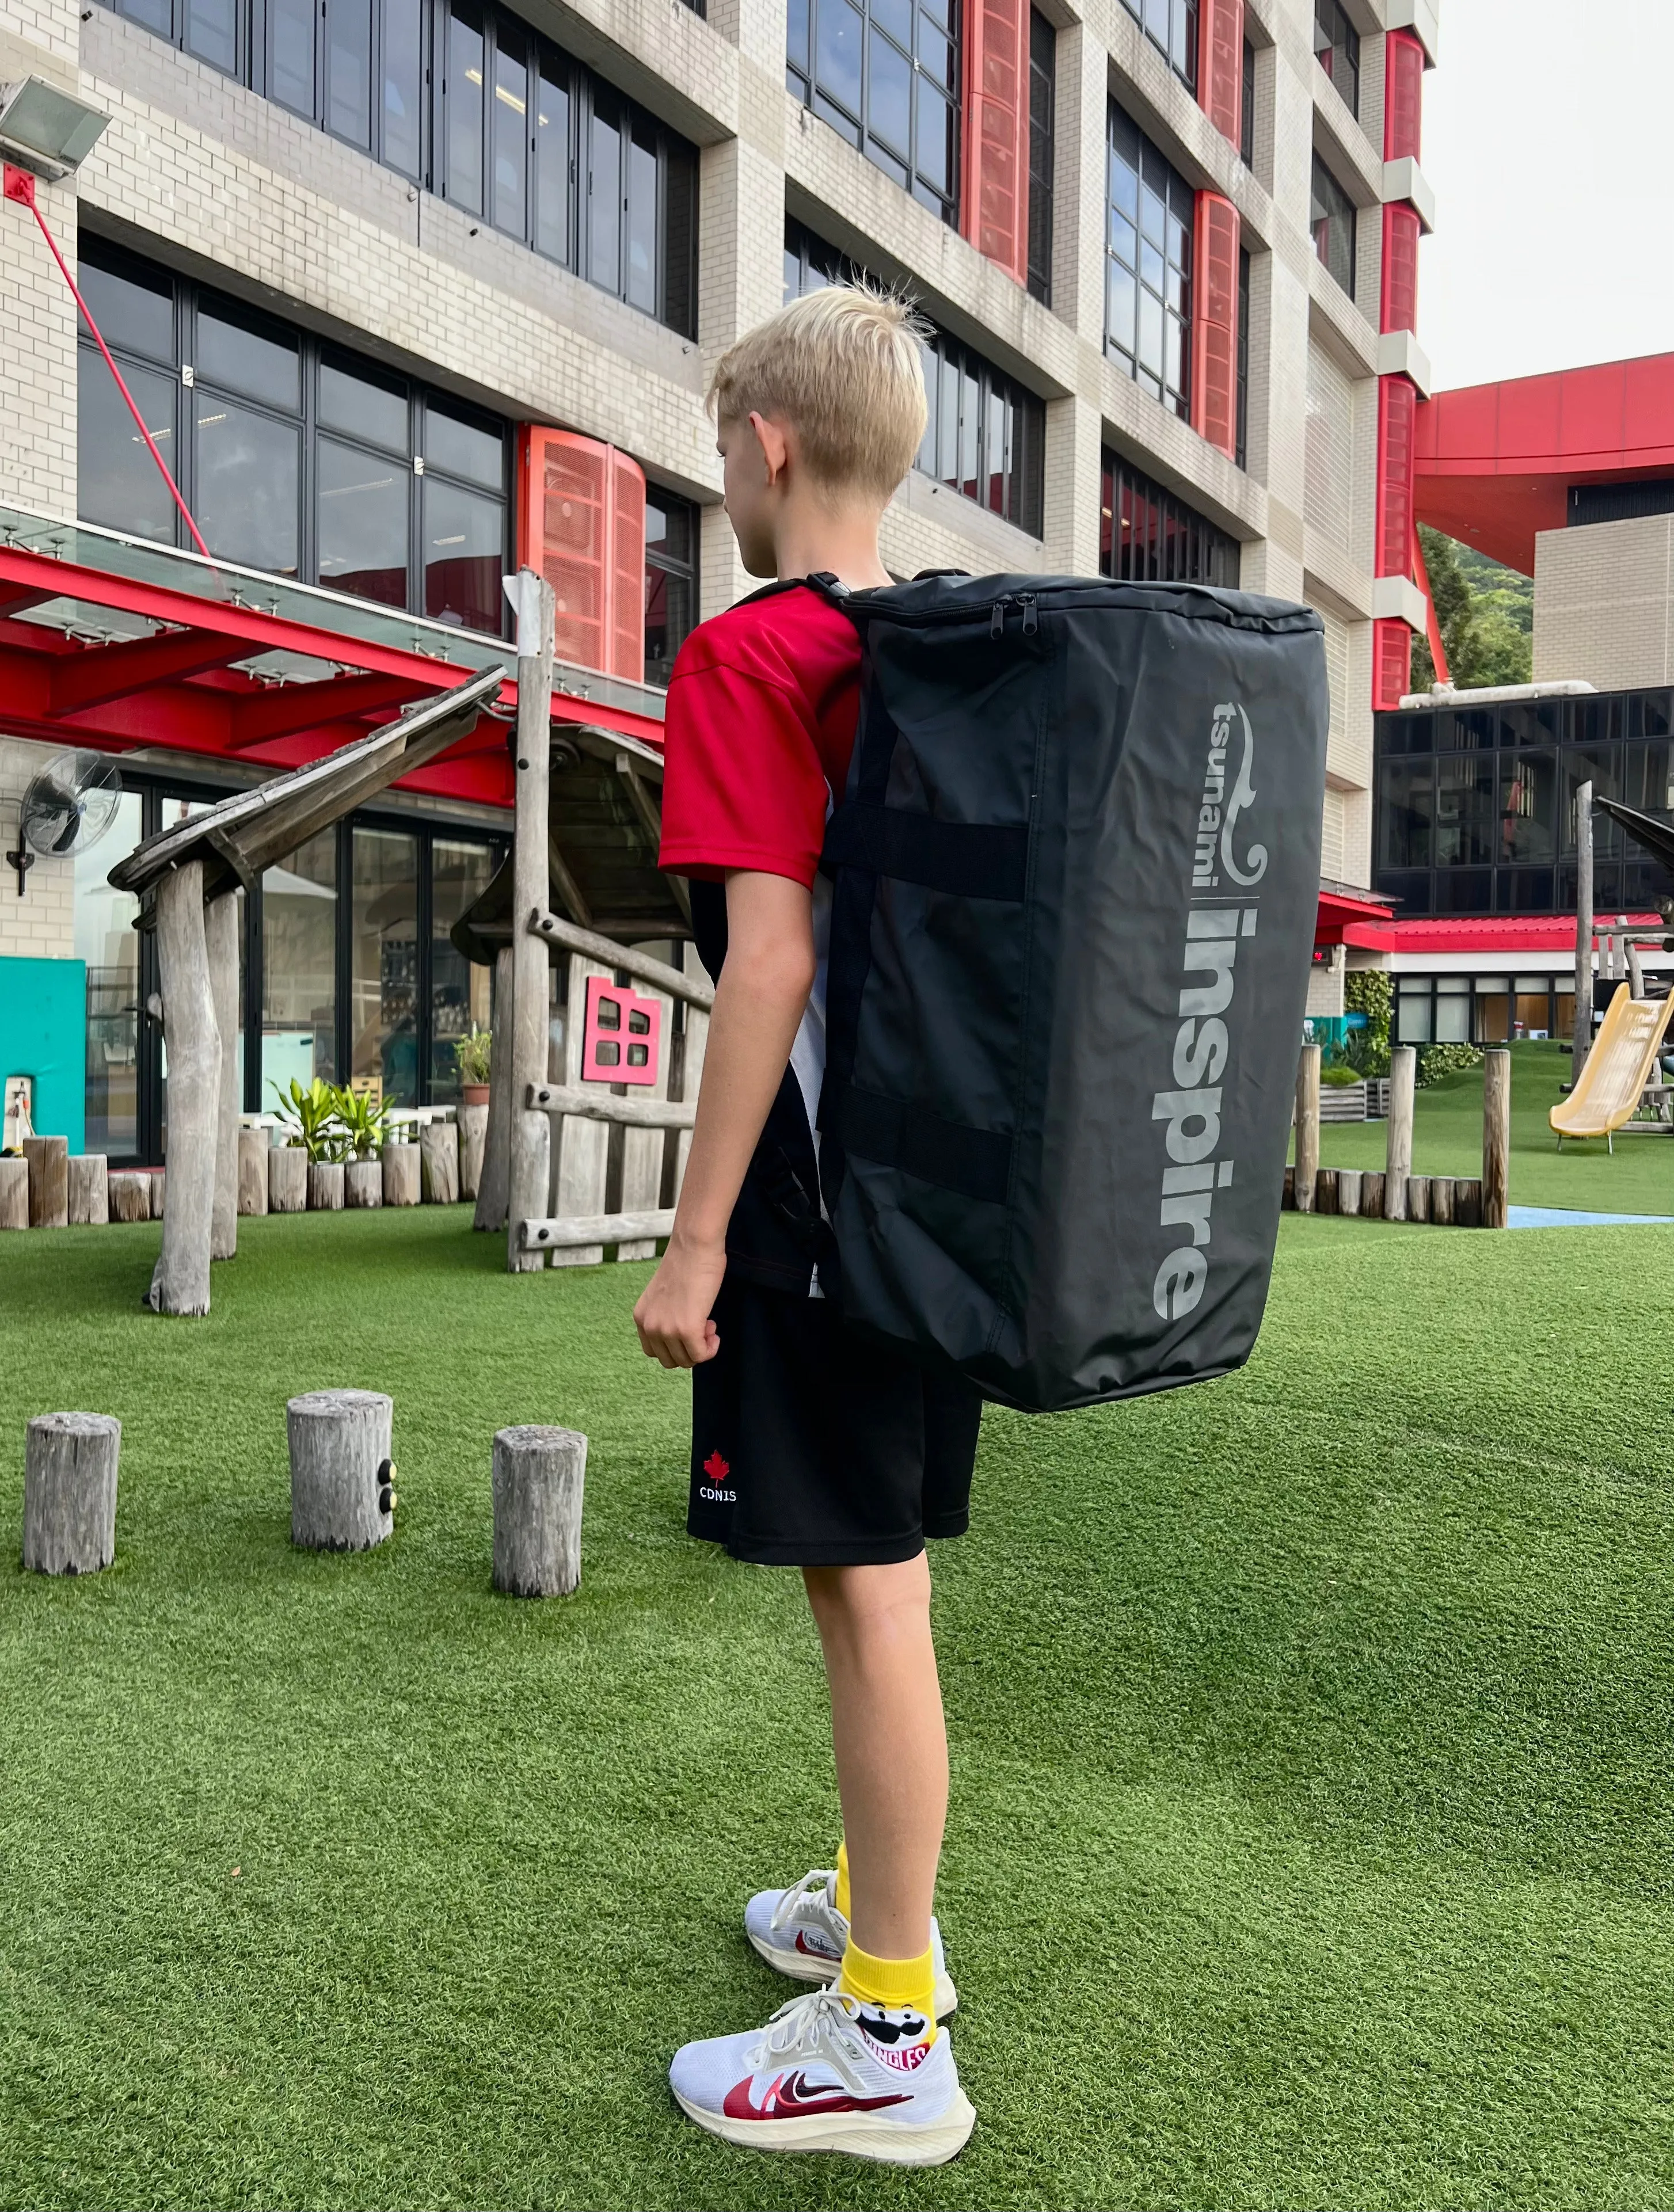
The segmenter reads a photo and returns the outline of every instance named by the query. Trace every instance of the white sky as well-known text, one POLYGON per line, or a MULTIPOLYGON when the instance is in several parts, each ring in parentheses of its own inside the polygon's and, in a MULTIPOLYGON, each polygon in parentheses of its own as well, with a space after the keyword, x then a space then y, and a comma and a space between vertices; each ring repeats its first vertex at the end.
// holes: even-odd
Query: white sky
POLYGON ((1674 132, 1669 112, 1674 79, 1674 0, 1440 0, 1440 64, 1426 75, 1421 167, 1436 195, 1436 230, 1421 249, 1418 338, 1431 359, 1437 390, 1674 349, 1674 132))

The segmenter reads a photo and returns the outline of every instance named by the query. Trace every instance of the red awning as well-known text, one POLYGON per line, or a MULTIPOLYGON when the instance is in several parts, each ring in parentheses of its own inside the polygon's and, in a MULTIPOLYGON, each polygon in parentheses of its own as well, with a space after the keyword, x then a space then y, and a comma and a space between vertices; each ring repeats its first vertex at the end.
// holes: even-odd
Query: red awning
POLYGON ((1319 895, 1315 943, 1317 946, 1361 941, 1347 934, 1356 924, 1392 921, 1392 909, 1368 896, 1358 896, 1344 891, 1322 890, 1319 895))
MULTIPOLYGON (((1574 915, 1415 920, 1353 926, 1345 934, 1343 942, 1361 949, 1403 954, 1470 954, 1484 961, 1507 960, 1519 954, 1547 955, 1573 952, 1577 928, 1574 915)), ((1598 917, 1596 935, 1607 933, 1659 940, 1668 927, 1658 915, 1598 917)))
MULTIPOLYGON (((11 736, 119 753, 150 748, 277 769, 300 766, 363 735, 414 699, 436 695, 493 664, 489 641, 469 662, 361 634, 364 622, 342 630, 246 603, 260 584, 234 574, 227 598, 203 596, 200 581, 216 572, 192 563, 192 591, 121 574, 15 544, 0 544, 0 720, 11 736), (90 623, 88 611, 113 617, 113 623, 90 623)), ((394 787, 509 807, 513 785, 505 737, 516 703, 515 663, 508 648, 506 677, 496 707, 448 753, 394 787)), ((601 699, 554 692, 553 720, 611 728, 660 744, 661 722, 601 699)), ((334 595, 309 593, 303 605, 330 611, 334 595)), ((100 543, 91 532, 74 532, 78 555, 100 543)), ((410 627, 393 610, 386 633, 410 627)), ((302 599, 279 582, 274 600, 302 599)), ((435 625, 411 625, 416 635, 435 635, 435 625)))

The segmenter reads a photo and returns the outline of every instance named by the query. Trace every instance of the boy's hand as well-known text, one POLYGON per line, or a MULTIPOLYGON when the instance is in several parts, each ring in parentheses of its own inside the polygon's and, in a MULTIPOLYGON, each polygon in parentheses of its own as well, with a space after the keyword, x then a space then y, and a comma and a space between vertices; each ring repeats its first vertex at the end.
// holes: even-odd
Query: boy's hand
POLYGON ((667 1370, 691 1369, 714 1358, 719 1348, 718 1329, 710 1314, 727 1267, 724 1243, 715 1246, 672 1240, 633 1311, 642 1350, 667 1370))

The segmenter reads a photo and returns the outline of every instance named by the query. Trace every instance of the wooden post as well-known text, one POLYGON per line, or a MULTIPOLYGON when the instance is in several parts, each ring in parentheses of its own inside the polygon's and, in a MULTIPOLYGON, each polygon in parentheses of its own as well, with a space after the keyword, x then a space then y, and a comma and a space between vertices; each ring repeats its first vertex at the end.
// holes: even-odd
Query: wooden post
POLYGON ((202 1316, 210 1310, 210 1271, 216 1190, 221 1047, 210 973, 203 899, 203 862, 193 859, 163 877, 158 888, 156 935, 168 1054, 168 1188, 161 1247, 146 1301, 158 1313, 202 1316))
POLYGON ((517 1596, 544 1596, 570 1594, 579 1586, 584 1476, 587 1443, 585 1436, 557 1426, 521 1425, 501 1430, 493 1439, 494 1588, 517 1596))
POLYGON ((1314 1200, 1313 1210, 1317 1215, 1335 1215, 1338 1212, 1337 1194, 1337 1170, 1320 1167, 1316 1172, 1314 1179, 1314 1200))
POLYGON ((1508 1223, 1508 1183, 1511 1121, 1511 1072, 1509 1050, 1495 1048, 1486 1052, 1484 1066, 1482 1203, 1482 1226, 1504 1230, 1508 1223))
POLYGON ((416 1206, 420 1202, 420 1146, 415 1142, 385 1144, 381 1153, 384 1205, 393 1207, 416 1206))
POLYGON ((27 1230, 29 1225, 29 1170, 27 1159, 22 1158, 0 1158, 0 1231, 27 1230))
POLYGON ((287 1423, 291 1478, 292 1541, 300 1547, 335 1551, 367 1549, 387 1538, 393 1529, 394 1469, 391 1455, 393 1400, 384 1394, 354 1389, 305 1393, 287 1401, 287 1423))
POLYGON ((1434 1225, 1452 1225, 1454 1218, 1454 1179, 1447 1176, 1432 1176, 1430 1180, 1429 1218, 1434 1225))
POLYGON ((109 1218, 107 1159, 104 1155, 70 1156, 67 1163, 69 1220, 72 1225, 106 1225, 109 1218))
POLYGON ((496 952, 493 1000, 489 1121, 472 1225, 474 1230, 493 1231, 502 1230, 507 1223, 512 1092, 510 1064, 513 1018, 514 949, 509 944, 496 952))
POLYGON ((150 1176, 139 1171, 124 1170, 110 1173, 107 1187, 110 1218, 117 1222, 130 1223, 150 1219, 150 1176))
MULTIPOLYGON (((622 1170, 619 1204, 624 1213, 650 1210, 660 1206, 666 1133, 662 1129, 624 1127, 621 1139, 622 1170)), ((667 1102, 673 1042, 674 1001, 667 994, 640 993, 654 998, 660 1009, 660 1057, 655 1084, 629 1092, 642 1099, 667 1102)), ((618 1244, 616 1255, 618 1262, 654 1258, 655 1243, 646 1240, 624 1240, 618 1244)))
POLYGON ((239 1182, 240 1103, 237 1059, 239 1026, 239 898, 230 890, 209 903, 204 915, 205 942, 220 1051, 210 1255, 212 1261, 229 1259, 236 1255, 239 1182))
MULTIPOLYGON (((601 1216, 605 1212, 611 1130, 603 1122, 568 1115, 551 1123, 557 1151, 552 1164, 551 1217, 559 1218, 601 1216)), ((597 960, 573 951, 569 957, 563 1082, 565 1088, 578 1091, 604 1087, 582 1085, 583 1043, 587 981, 593 976, 612 980, 615 970, 597 960)), ((555 1250, 550 1261, 554 1267, 597 1265, 604 1259, 603 1245, 569 1246, 555 1250)))
POLYGON ((1630 937, 1625 942, 1625 956, 1631 996, 1636 1000, 1642 1001, 1646 996, 1644 971, 1640 946, 1630 937))
POLYGON ((344 1196, 346 1206, 350 1209, 377 1209, 383 1205, 383 1167, 380 1159, 374 1156, 350 1159, 344 1165, 344 1196))
POLYGON ((428 1204, 451 1204, 458 1201, 459 1193, 458 1130, 452 1121, 434 1121, 422 1127, 419 1141, 422 1198, 428 1204))
POLYGON ((28 1194, 28 1219, 30 1227, 62 1227, 69 1224, 67 1138, 61 1136, 32 1136, 24 1138, 22 1148, 27 1167, 28 1194))
POLYGON ((270 1208, 275 1213, 291 1213, 303 1212, 307 1204, 307 1163, 306 1152, 300 1146, 282 1146, 271 1148, 266 1158, 270 1208))
POLYGON ((456 1124, 459 1133, 459 1188, 461 1199, 476 1201, 480 1190, 490 1106, 484 1104, 466 1104, 457 1108, 456 1124))
POLYGON ((1434 1182, 1429 1177, 1409 1175, 1406 1179, 1405 1194, 1406 1205, 1405 1219, 1414 1223, 1427 1223, 1431 1217, 1431 1194, 1434 1182))
POLYGON ((110 1565, 113 1558, 120 1423, 115 1417, 77 1412, 47 1413, 30 1419, 27 1428, 22 1558, 26 1570, 50 1574, 94 1573, 110 1565))
POLYGON ((548 907, 549 892, 551 709, 556 605, 551 586, 531 569, 522 568, 515 580, 514 602, 517 615, 518 697, 515 752, 514 891, 512 903, 513 987, 511 1012, 508 1265, 511 1273, 538 1269, 545 1264, 545 1255, 522 1249, 519 1223, 545 1212, 551 1136, 546 1117, 525 1107, 528 1086, 546 1079, 550 960, 546 945, 532 929, 533 916, 548 907))
POLYGON ((1590 780, 1580 785, 1576 795, 1576 827, 1578 876, 1573 1046, 1572 1084, 1579 1083, 1592 1043, 1592 947, 1593 930, 1593 846, 1592 822, 1593 787, 1590 780))
POLYGON ((240 1128, 239 1132, 238 1170, 238 1209, 241 1215, 265 1216, 269 1209, 269 1181, 268 1156, 271 1147, 266 1128, 240 1128))
POLYGON ((1319 1151, 1319 1074, 1321 1061, 1321 1047, 1304 1043, 1300 1055, 1296 1095, 1294 1194, 1297 1212, 1309 1214, 1314 1210, 1319 1151))
POLYGON ((1362 1218, 1379 1219, 1385 1218, 1385 1174, 1382 1171, 1366 1170, 1361 1173, 1360 1209, 1362 1218))
POLYGON ((1384 1190, 1384 1218, 1392 1221, 1425 1218, 1409 1214, 1408 1186, 1411 1170, 1417 1050, 1413 1046, 1399 1045, 1391 1048, 1388 1117, 1386 1123, 1386 1166, 1384 1190))
POLYGON ((1479 1227, 1483 1225, 1482 1199, 1482 1183, 1479 1177, 1458 1177, 1452 1181, 1452 1205, 1454 1226, 1479 1227))
POLYGON ((1361 1171, 1339 1169, 1336 1178, 1337 1212, 1342 1216, 1358 1217, 1361 1212, 1363 1176, 1361 1171))
POLYGON ((342 1162, 309 1161, 307 1170, 307 1196, 308 1211, 330 1211, 343 1210, 344 1200, 344 1172, 342 1162))

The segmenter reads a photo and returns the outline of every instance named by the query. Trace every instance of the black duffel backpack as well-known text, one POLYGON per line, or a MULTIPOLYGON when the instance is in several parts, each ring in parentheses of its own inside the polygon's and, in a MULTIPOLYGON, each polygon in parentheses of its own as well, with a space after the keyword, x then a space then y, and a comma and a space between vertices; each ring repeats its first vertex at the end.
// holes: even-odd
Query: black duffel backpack
POLYGON ((865 592, 811 578, 855 623, 863 646, 861 715, 847 788, 830 822, 822 866, 833 880, 819 1173, 838 1257, 834 1286, 849 1322, 961 1371, 996 1402, 1044 1412, 1112 1400, 1218 1376, 1246 1360, 1260 1326, 1273 1257, 1316 921, 1329 702, 1321 617, 1305 606, 1206 586, 940 574, 865 592))

